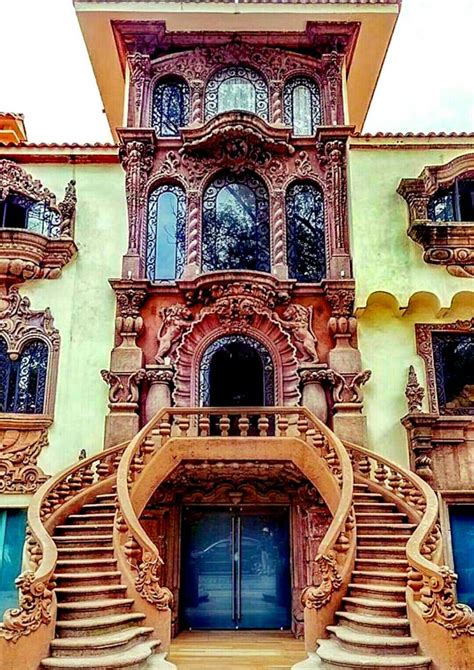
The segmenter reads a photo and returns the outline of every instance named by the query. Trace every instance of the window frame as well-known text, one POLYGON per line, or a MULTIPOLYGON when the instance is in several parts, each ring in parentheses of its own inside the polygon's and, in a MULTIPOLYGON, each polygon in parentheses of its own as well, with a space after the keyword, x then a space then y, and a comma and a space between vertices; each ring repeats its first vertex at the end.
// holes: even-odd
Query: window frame
POLYGON ((147 279, 152 282, 172 282, 182 277, 186 261, 187 219, 187 197, 186 192, 183 186, 174 182, 162 182, 152 186, 148 193, 146 213, 146 235, 145 274, 147 279), (177 196, 177 206, 175 239, 176 243, 175 270, 174 277, 168 278, 156 278, 155 274, 157 249, 158 245, 159 223, 160 225, 158 203, 161 196, 166 192, 170 192, 177 196), (155 207, 156 215, 151 223, 150 210, 152 199, 157 194, 155 207), (153 267, 153 273, 149 272, 153 267))
POLYGON ((190 103, 191 93, 189 84, 182 76, 170 74, 157 79, 154 83, 151 97, 150 124, 158 137, 163 138, 179 138, 180 132, 180 128, 186 127, 190 121, 190 103), (182 97, 182 103, 181 116, 183 123, 177 129, 176 134, 162 134, 163 118, 162 110, 163 102, 163 92, 166 87, 173 85, 179 87, 182 97), (160 112, 156 108, 157 106, 156 101, 158 90, 162 86, 160 98, 160 112), (159 119, 159 124, 154 122, 157 116, 159 119))
POLYGON ((253 113, 268 123, 270 119, 270 110, 269 87, 267 80, 260 72, 251 66, 243 64, 237 64, 235 65, 225 65, 212 73, 207 82, 204 91, 204 120, 206 122, 220 114, 229 113, 253 113), (220 112, 218 104, 219 98, 219 87, 225 81, 235 77, 240 77, 246 79, 252 83, 255 89, 255 111, 241 110, 237 109, 220 112))
POLYGON ((282 91, 283 103, 283 111, 284 123, 292 128, 292 134, 296 137, 312 137, 316 132, 318 126, 322 125, 323 119, 323 114, 321 92, 321 88, 317 80, 306 74, 298 74, 292 76, 284 82, 282 91), (305 85, 309 91, 311 108, 311 132, 309 135, 304 133, 296 133, 294 119, 294 94, 295 88, 300 85, 305 85))

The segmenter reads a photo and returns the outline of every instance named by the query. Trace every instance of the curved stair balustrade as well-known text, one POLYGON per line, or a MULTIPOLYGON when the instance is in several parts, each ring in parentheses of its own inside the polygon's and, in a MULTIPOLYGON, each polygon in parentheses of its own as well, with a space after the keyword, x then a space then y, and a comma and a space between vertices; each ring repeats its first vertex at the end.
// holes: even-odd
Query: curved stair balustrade
POLYGON ((121 460, 117 475, 117 495, 119 509, 114 539, 122 570, 128 573, 127 583, 143 600, 138 606, 150 616, 149 623, 158 630, 162 645, 170 624, 172 594, 162 583, 162 559, 157 548, 140 524, 139 518, 152 494, 181 460, 230 460, 269 459, 292 460, 319 490, 334 517, 320 547, 313 568, 313 578, 301 596, 305 609, 305 638, 311 646, 332 618, 344 593, 344 580, 352 570, 355 550, 354 516, 352 508, 353 477, 350 460, 340 440, 304 407, 200 408, 166 408, 159 412, 131 441, 121 460))
POLYGON ((424 650, 432 657, 437 668, 444 669, 468 670, 474 656, 474 613, 470 607, 457 601, 455 590, 457 575, 447 566, 442 564, 443 556, 437 495, 426 482, 417 475, 375 453, 361 447, 345 442, 354 470, 355 481, 368 483, 371 490, 380 492, 384 498, 392 501, 406 512, 409 518, 416 526, 406 544, 406 558, 408 562, 407 598, 408 612, 412 629, 424 650))
POLYGON ((112 487, 115 473, 126 443, 124 443, 78 462, 44 483, 34 496, 28 509, 28 521, 26 545, 26 556, 29 568, 15 580, 19 590, 19 607, 6 611, 0 629, 0 654, 4 670, 18 668, 18 658, 22 657, 23 668, 37 670, 40 660, 46 655, 54 630, 56 619, 55 574, 58 557, 57 547, 52 537, 54 530, 68 515, 105 486, 112 487), (24 645, 25 651, 23 656, 20 650, 24 645))

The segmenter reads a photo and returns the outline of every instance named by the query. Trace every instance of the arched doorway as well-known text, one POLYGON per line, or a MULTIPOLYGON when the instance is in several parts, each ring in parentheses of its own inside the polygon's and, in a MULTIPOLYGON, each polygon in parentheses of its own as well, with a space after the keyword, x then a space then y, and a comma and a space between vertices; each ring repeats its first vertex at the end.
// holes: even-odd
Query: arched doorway
POLYGON ((267 349, 259 342, 251 337, 243 335, 228 335, 220 338, 211 344, 202 357, 200 369, 200 404, 204 406, 233 407, 271 406, 275 404, 274 370, 273 362, 267 349))

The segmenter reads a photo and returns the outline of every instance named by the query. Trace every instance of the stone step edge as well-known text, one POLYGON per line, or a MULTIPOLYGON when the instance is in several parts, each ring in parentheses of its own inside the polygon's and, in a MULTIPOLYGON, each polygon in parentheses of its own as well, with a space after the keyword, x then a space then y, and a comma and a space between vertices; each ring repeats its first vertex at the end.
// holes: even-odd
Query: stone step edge
POLYGON ((141 643, 127 650, 115 654, 98 656, 81 656, 77 658, 71 657, 50 657, 42 661, 41 668, 65 668, 69 669, 76 668, 87 668, 94 670, 98 668, 125 668, 131 665, 144 661, 152 655, 155 649, 161 642, 154 640, 141 643))

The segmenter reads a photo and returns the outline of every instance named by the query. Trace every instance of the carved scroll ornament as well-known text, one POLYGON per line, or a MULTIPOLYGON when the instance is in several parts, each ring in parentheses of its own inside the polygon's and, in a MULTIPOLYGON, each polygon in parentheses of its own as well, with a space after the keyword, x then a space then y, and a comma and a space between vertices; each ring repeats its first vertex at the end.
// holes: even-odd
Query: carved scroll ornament
POLYGON ((446 566, 441 566, 439 570, 441 578, 435 577, 427 578, 421 591, 421 602, 424 607, 422 614, 425 621, 437 623, 451 632, 452 637, 456 638, 465 635, 474 635, 474 613, 468 605, 457 603, 455 593, 455 586, 458 576, 446 566))
POLYGON ((351 402, 352 403, 360 403, 363 401, 362 386, 368 382, 371 376, 371 370, 365 370, 353 375, 343 375, 331 369, 323 369, 317 370, 303 370, 301 376, 301 380, 303 384, 310 383, 318 383, 327 384, 332 390, 333 399, 335 403, 351 402))
POLYGON ((137 566, 137 574, 135 578, 135 584, 137 592, 146 600, 153 605, 160 611, 169 610, 173 601, 173 596, 171 592, 168 588, 160 586, 160 577, 163 561, 160 556, 154 557, 148 554, 144 554, 142 559, 137 566))
POLYGON ((319 585, 306 587, 301 595, 303 606, 309 609, 320 609, 326 605, 331 599, 332 595, 335 591, 339 590, 342 584, 342 578, 338 570, 336 552, 331 551, 326 555, 318 555, 314 562, 314 571, 321 573, 321 580, 319 585))
POLYGON ((0 431, 0 493, 30 494, 35 492, 47 478, 43 471, 37 466, 37 461, 42 449, 48 446, 47 432, 46 427, 51 424, 51 419, 35 417, 31 415, 22 418, 21 415, 9 415, 2 420, 2 427, 0 431))
POLYGON ((14 643, 18 641, 23 635, 27 635, 37 630, 40 626, 51 622, 52 594, 52 586, 43 583, 35 584, 35 574, 31 571, 26 571, 17 578, 15 583, 20 592, 19 608, 9 609, 4 614, 3 622, 0 626, 0 637, 14 643))

